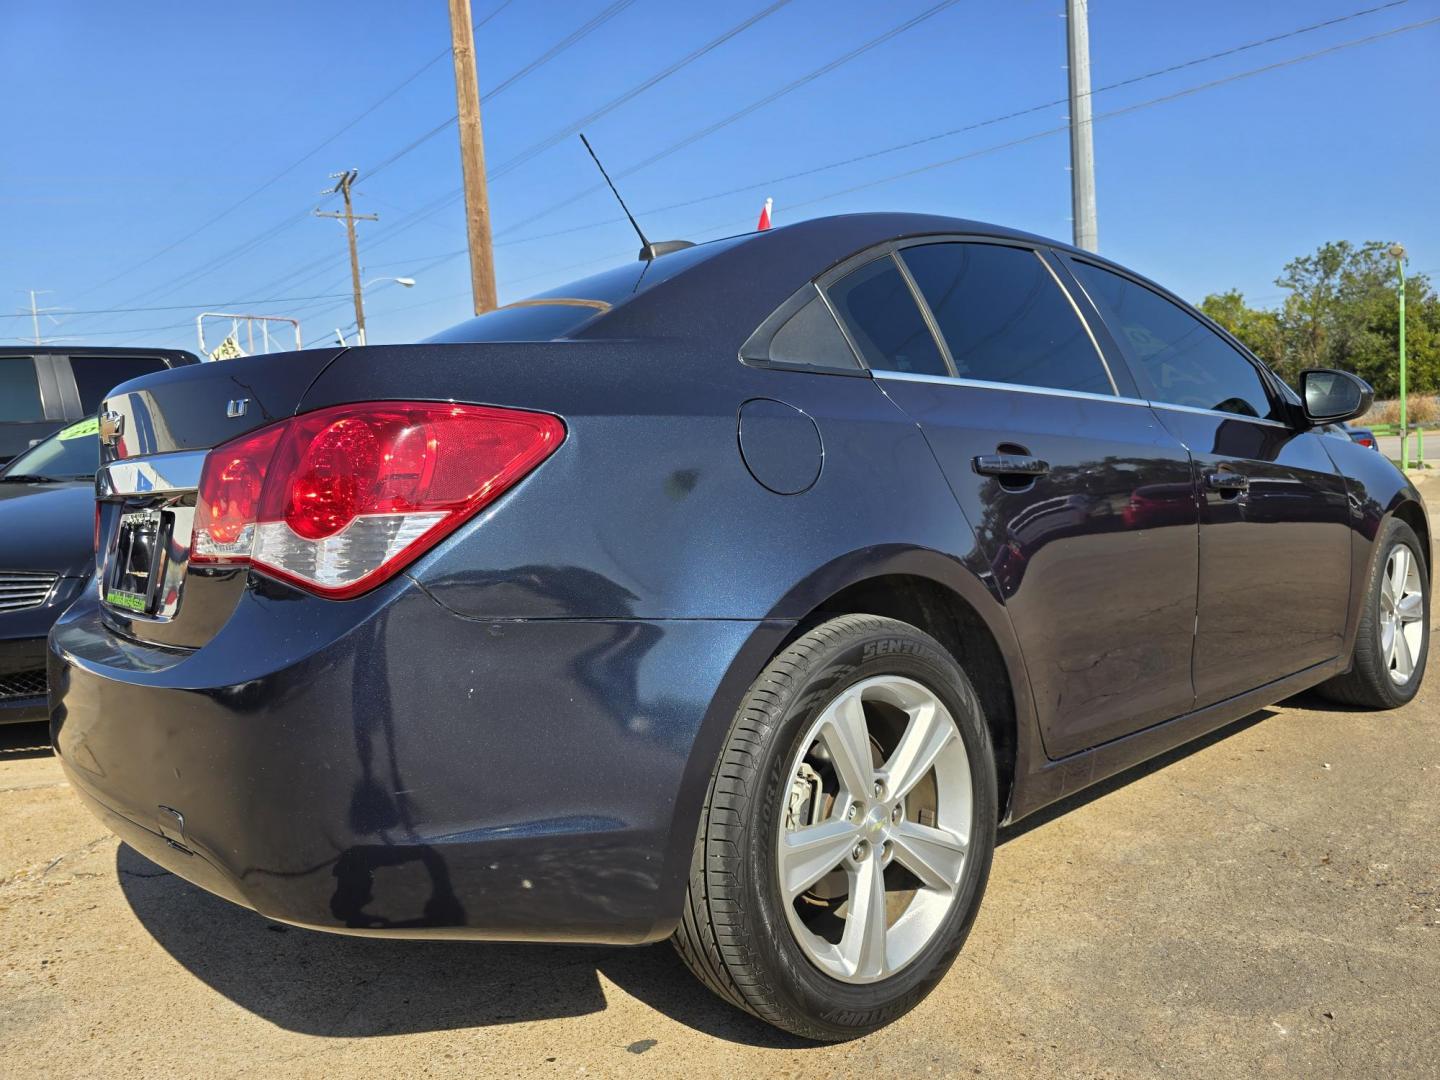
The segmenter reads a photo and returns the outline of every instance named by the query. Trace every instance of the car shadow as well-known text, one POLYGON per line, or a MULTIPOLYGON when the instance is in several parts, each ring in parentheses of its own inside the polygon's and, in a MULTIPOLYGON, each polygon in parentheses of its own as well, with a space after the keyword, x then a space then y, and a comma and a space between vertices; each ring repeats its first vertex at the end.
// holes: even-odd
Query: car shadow
POLYGON ((1079 808, 1106 796, 1215 744, 1249 729, 1275 714, 1274 709, 1260 710, 1121 772, 1062 799, 1028 816, 1014 825, 1001 827, 997 835, 997 846, 1005 844, 1079 808))
POLYGON ((0 754, 9 759, 19 759, 52 756, 48 726, 45 721, 0 725, 0 754))
MULTIPOLYGON (((332 1037, 362 1037, 484 1027, 600 1013, 607 1005, 602 977, 669 1018, 718 1039, 753 1046, 796 1049, 816 1045, 785 1034, 717 999, 690 974, 668 943, 639 948, 403 940, 339 935, 285 926, 212 895, 157 866, 123 843, 117 851, 116 870, 121 889, 135 916, 162 948, 188 971, 227 999, 289 1031, 332 1037)), ((626 1045, 643 1047, 658 1034, 641 1023, 626 1045)))
MULTIPOLYGON (((238 1005, 290 1031, 333 1037, 361 1037, 483 1027, 599 1013, 607 1007, 602 977, 670 1019, 721 1040, 753 1046, 798 1049, 818 1045, 785 1034, 717 999, 688 972, 668 944, 628 947, 401 940, 331 934, 283 925, 212 895, 157 866, 124 844, 117 851, 116 871, 123 894, 140 923, 175 960, 203 982, 238 1005)), ((1275 714, 1263 709, 1061 800, 998 833, 1001 845, 1172 764, 1246 730, 1275 714)), ((641 1024, 629 1046, 645 1047, 654 1034, 641 1024)), ((1305 696, 1294 703, 1307 708, 1343 708, 1305 696)))

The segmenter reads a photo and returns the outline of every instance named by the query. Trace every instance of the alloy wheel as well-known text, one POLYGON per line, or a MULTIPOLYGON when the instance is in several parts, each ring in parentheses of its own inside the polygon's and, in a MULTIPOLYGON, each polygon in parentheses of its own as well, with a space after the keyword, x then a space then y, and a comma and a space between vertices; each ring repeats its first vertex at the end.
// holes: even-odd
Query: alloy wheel
POLYGON ((1425 601, 1420 569, 1411 548, 1398 542, 1388 555, 1380 592, 1380 616, 1379 620, 1380 650, 1391 679, 1396 684, 1402 686, 1409 682, 1421 658, 1425 627, 1425 601))
POLYGON ((779 882, 790 928, 807 958, 826 975, 850 983, 871 983, 890 977, 918 957, 946 922, 965 870, 974 814, 971 768, 963 740, 951 712, 933 691, 913 679, 883 674, 851 685, 824 709, 802 739, 788 770, 776 854, 779 882))

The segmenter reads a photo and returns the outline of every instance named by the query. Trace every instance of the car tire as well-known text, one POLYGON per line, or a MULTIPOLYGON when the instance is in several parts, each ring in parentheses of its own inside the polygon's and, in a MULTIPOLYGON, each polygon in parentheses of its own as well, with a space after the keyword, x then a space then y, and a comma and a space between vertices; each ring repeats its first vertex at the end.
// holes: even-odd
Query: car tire
POLYGON ((1370 709, 1392 709, 1413 699, 1423 681, 1429 637, 1429 579, 1424 549, 1414 531, 1406 522, 1391 518, 1382 529, 1376 547, 1378 554, 1371 567, 1350 670, 1319 686, 1320 694, 1339 703, 1370 709), (1409 608, 1412 618, 1397 608, 1397 598, 1400 608, 1409 608), (1404 581, 1396 581, 1397 571, 1403 574, 1404 581), (1413 610, 1418 596, 1418 614, 1413 610))
POLYGON ((683 918, 672 940, 687 966, 721 998, 788 1032, 817 1041, 842 1041, 863 1035, 896 1020, 927 996, 951 966, 976 916, 994 851, 998 789, 988 728, 974 688, 956 660, 930 636, 903 622, 865 614, 833 618, 803 634, 770 662, 743 699, 712 775, 697 839, 683 918), (836 852, 836 843, 848 853, 807 888, 803 883, 836 852), (854 794, 869 783, 867 798, 854 794))

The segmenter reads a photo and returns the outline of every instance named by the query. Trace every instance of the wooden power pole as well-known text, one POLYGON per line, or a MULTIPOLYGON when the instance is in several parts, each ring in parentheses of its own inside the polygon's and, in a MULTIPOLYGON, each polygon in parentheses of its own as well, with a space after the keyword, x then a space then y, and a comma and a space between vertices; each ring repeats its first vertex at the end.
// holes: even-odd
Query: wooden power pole
POLYGON ((362 345, 366 345, 366 333, 361 282, 354 222, 358 220, 377 221, 378 215, 357 215, 353 213, 351 188, 358 175, 358 170, 350 170, 330 175, 338 183, 324 194, 338 193, 342 195, 344 209, 343 213, 315 210, 316 216, 345 220, 347 233, 358 342, 362 345))
POLYGON ((470 0, 450 0, 449 4, 463 176, 474 310, 478 316, 497 307, 497 298, 479 96, 475 59, 470 0))

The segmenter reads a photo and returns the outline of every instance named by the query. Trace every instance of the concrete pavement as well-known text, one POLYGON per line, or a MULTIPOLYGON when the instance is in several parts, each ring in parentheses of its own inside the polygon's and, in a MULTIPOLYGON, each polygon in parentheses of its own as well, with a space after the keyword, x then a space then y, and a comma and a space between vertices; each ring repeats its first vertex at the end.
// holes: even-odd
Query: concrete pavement
POLYGON ((0 728, 0 1074, 15 1076, 686 1076, 907 1075, 1023 1077, 1440 1077, 1440 677, 1434 673, 1416 701, 1396 713, 1351 713, 1309 697, 1265 711, 1010 830, 997 853, 988 895, 968 944, 951 973, 919 1009, 886 1031, 844 1046, 816 1047, 787 1038, 710 997, 665 946, 637 949, 392 942, 331 936, 281 926, 207 895, 120 846, 74 799, 43 744, 43 728, 0 728))

